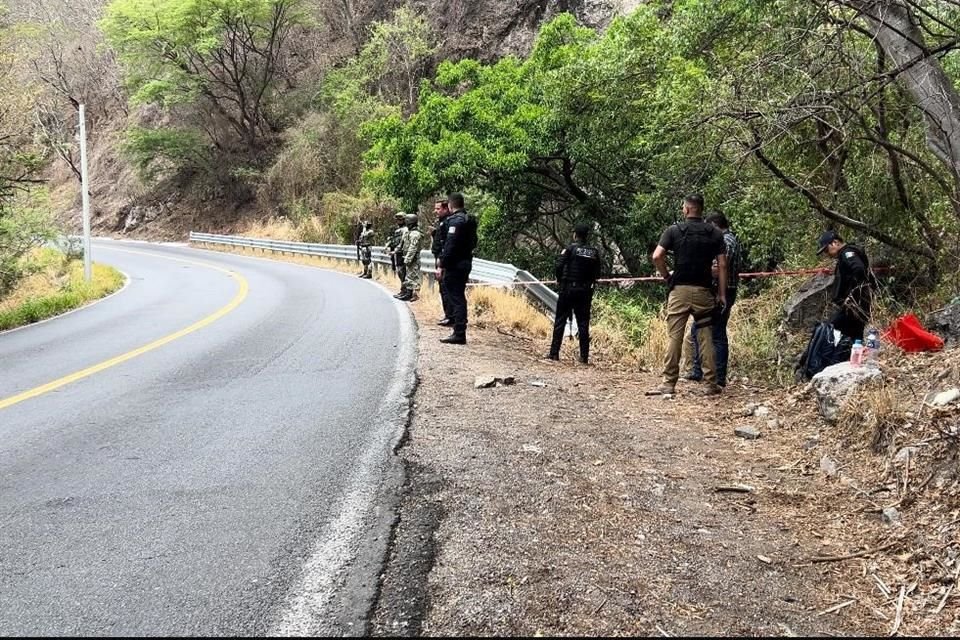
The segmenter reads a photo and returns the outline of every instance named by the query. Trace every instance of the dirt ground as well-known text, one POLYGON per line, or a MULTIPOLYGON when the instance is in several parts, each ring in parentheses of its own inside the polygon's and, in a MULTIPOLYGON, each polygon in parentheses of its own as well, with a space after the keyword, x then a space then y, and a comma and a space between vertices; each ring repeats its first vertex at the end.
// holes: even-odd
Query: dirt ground
POLYGON ((695 395, 695 383, 681 383, 677 398, 645 397, 642 392, 658 381, 650 374, 616 372, 573 365, 570 352, 560 366, 539 360, 547 345, 490 330, 472 331, 467 348, 442 345, 432 308, 417 311, 420 326, 419 383, 408 439, 399 452, 408 468, 408 480, 372 630, 378 634, 471 635, 856 635, 889 633, 893 610, 874 616, 849 592, 873 554, 847 560, 819 561, 826 557, 869 551, 870 545, 848 539, 830 504, 810 496, 820 490, 848 499, 828 485, 829 479, 801 462, 806 452, 796 444, 818 429, 802 420, 772 426, 776 413, 762 419, 743 417, 744 405, 762 400, 763 391, 734 384, 723 397, 706 400, 695 395), (515 385, 474 389, 476 375, 515 376, 515 385), (734 436, 735 425, 759 425, 764 436, 755 441, 734 436), (749 492, 717 491, 738 485, 749 492))

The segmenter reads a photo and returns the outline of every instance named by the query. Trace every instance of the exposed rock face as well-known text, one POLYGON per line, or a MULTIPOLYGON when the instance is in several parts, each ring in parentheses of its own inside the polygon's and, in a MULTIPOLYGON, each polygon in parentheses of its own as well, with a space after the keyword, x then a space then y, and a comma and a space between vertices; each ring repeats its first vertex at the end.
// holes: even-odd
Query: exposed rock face
POLYGON ((573 14, 585 25, 593 27, 605 27, 615 16, 626 14, 643 4, 643 0, 515 0, 511 3, 500 0, 420 0, 413 5, 428 16, 438 31, 446 35, 446 40, 442 48, 442 57, 474 57, 488 60, 509 54, 523 54, 528 52, 541 25, 558 14, 566 12, 573 14))
POLYGON ((809 329, 824 317, 825 311, 830 300, 833 275, 819 275, 807 281, 788 301, 784 306, 785 322, 788 327, 795 329, 809 329))
POLYGON ((955 302, 942 309, 929 315, 926 320, 926 326, 944 338, 947 348, 960 345, 960 302, 955 302))

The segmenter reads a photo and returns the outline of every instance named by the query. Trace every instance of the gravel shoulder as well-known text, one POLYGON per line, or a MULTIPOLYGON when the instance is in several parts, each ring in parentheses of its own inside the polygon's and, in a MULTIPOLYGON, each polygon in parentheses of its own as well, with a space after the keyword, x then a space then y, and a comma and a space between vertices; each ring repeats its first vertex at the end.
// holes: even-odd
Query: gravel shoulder
MULTIPOLYGON (((694 396, 694 385, 682 386, 676 400, 644 397, 643 391, 656 382, 653 376, 539 361, 544 345, 489 330, 473 330, 468 348, 442 346, 432 309, 417 308, 420 326, 419 381, 408 438, 398 451, 408 474, 370 631, 378 635, 813 635, 846 633, 853 622, 843 611, 822 613, 843 602, 848 563, 810 563, 824 548, 815 518, 819 505, 806 509, 809 478, 798 477, 790 448, 771 447, 770 438, 744 440, 733 435, 743 407, 760 392, 740 386, 718 400, 694 396), (476 375, 514 375, 515 385, 474 389, 476 375), (750 493, 717 491, 718 486, 749 485, 750 493)), ((859 622, 856 633, 880 632, 859 622)))

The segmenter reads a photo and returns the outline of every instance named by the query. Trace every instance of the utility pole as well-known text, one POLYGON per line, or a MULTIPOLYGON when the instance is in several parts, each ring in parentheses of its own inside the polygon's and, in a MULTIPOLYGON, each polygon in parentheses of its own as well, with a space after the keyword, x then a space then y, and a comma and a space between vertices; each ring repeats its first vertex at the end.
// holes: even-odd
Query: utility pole
POLYGON ((85 105, 81 104, 79 110, 80 143, 81 163, 82 201, 83 233, 84 273, 85 282, 90 282, 92 278, 91 243, 91 230, 87 156, 87 148, 85 114, 85 105))

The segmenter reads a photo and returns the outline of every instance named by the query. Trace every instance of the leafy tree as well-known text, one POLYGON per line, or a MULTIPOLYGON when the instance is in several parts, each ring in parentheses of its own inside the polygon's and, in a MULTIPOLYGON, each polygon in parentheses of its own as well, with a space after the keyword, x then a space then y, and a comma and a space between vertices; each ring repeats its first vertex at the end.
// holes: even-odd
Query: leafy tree
MULTIPOLYGON (((112 0, 101 25, 109 43, 118 52, 134 104, 156 105, 208 139, 218 153, 226 155, 234 153, 252 154, 271 142, 282 126, 276 115, 276 104, 284 91, 284 47, 293 29, 306 21, 302 0, 112 0)), ((131 145, 148 156, 152 149, 148 138, 142 136, 131 145)), ((170 136, 155 137, 158 151, 169 150, 170 136)))

